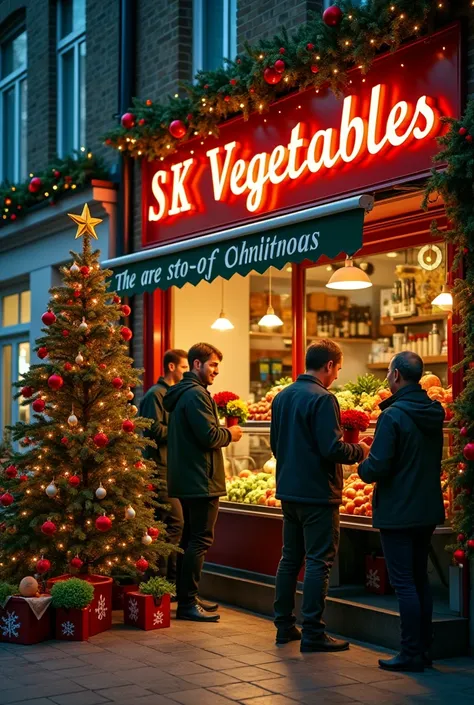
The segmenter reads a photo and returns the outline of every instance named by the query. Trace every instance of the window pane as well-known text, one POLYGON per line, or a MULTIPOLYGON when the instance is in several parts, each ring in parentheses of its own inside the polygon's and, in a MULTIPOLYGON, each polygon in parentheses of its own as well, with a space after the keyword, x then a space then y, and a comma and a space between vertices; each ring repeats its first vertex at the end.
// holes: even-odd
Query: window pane
POLYGON ((19 166, 19 171, 20 179, 22 180, 26 179, 27 173, 27 81, 26 79, 20 82, 20 143, 19 166))
POLYGON ((14 86, 9 89, 4 91, 2 95, 3 130, 2 143, 3 160, 2 167, 2 175, 4 181, 15 182, 15 135, 15 88, 14 86))
POLYGON ((20 312, 20 323, 29 323, 31 319, 31 293, 29 290, 21 293, 20 298, 21 311, 20 312))
POLYGON ((61 68, 61 90, 60 97, 62 101, 62 122, 61 127, 62 133, 61 148, 60 150, 62 155, 66 155, 72 152, 74 148, 74 47, 69 50, 60 56, 61 68))
POLYGON ((203 70, 212 70, 217 68, 222 65, 223 55, 223 2, 216 3, 212 0, 203 0, 203 39, 203 70))
POLYGON ((73 30, 76 32, 81 31, 85 29, 85 0, 74 0, 73 5, 73 30))
POLYGON ((79 147, 86 146, 86 43, 82 42, 79 47, 79 143, 79 147))
POLYGON ((2 68, 2 78, 6 77, 10 74, 23 66, 26 66, 27 58, 27 39, 26 32, 23 32, 14 38, 4 43, 3 43, 1 52, 2 68))
POLYGON ((3 297, 2 316, 2 324, 4 327, 8 326, 17 325, 19 322, 19 295, 17 294, 7 296, 3 297))
MULTIPOLYGON (((18 345, 18 377, 27 373, 30 367, 30 346, 29 342, 23 342, 18 345)), ((30 419, 30 405, 22 406, 21 404, 24 399, 20 396, 18 400, 18 414, 19 420, 25 423, 29 423, 30 419)))
POLYGON ((72 32, 79 32, 85 30, 85 0, 62 0, 60 6, 60 38, 62 39, 72 32))
POLYGON ((2 349, 2 377, 1 375, 2 383, 2 436, 6 425, 10 425, 12 421, 12 345, 4 345, 2 349))

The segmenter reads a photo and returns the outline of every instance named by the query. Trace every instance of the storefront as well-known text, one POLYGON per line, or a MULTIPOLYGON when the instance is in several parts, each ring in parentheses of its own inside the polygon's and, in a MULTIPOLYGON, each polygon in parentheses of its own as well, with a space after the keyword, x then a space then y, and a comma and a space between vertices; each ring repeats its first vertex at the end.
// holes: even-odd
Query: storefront
MULTIPOLYGON (((423 356, 437 397, 445 404, 460 390, 461 379, 449 370, 461 355, 449 312, 431 304, 445 284, 451 253, 429 233, 433 217, 441 228, 446 226, 443 203, 435 200, 427 212, 421 211, 422 188, 437 150, 436 138, 446 129, 440 117, 461 114, 460 33, 456 25, 377 60, 366 78, 355 68, 344 96, 312 90, 294 94, 251 116, 247 123, 238 118, 223 125, 217 139, 187 141, 171 159, 143 165, 143 250, 105 263, 114 273, 113 288, 123 296, 146 293, 144 349, 147 387, 159 376, 163 351, 171 345, 185 349, 198 340, 210 341, 224 352, 224 360, 215 391, 231 391, 253 402, 243 441, 227 452, 228 496, 222 503, 215 544, 208 556, 205 589, 215 597, 267 613, 271 611, 272 585, 281 549, 281 512, 268 484, 268 502, 259 491, 252 494, 252 483, 266 483, 273 466, 269 444, 271 399, 282 378, 294 377, 303 370, 305 348, 314 337, 332 337, 340 343, 345 357, 340 385, 371 373, 371 386, 345 389, 340 405, 361 406, 371 415, 370 435, 377 419, 377 398, 392 353, 413 348, 423 356), (357 276, 366 286, 357 289, 344 267, 345 256, 355 257, 357 276), (335 279, 344 280, 335 289, 327 287, 335 279)), ((367 593, 367 587, 383 593, 383 568, 369 557, 379 552, 377 532, 372 531, 369 504, 370 488, 356 486, 348 468, 341 515, 342 533, 339 563, 333 571, 327 621, 333 630, 387 646, 397 646, 398 624, 393 596, 367 593)), ((466 651, 468 635, 458 571, 450 569, 446 548, 452 532, 448 521, 436 531, 432 554, 432 577, 437 597, 436 639, 439 652, 446 655, 466 651)), ((445 452, 449 453, 449 436, 446 430, 445 452)), ((445 499, 448 512, 452 501, 447 492, 445 499)))

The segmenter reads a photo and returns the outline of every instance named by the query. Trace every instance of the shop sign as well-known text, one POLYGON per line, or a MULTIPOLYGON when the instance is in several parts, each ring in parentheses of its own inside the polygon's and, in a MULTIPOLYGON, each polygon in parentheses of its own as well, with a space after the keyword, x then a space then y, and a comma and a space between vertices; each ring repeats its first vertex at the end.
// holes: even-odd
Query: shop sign
POLYGON ((238 118, 222 126, 219 137, 188 141, 170 160, 146 163, 143 172, 143 226, 144 245, 184 238, 251 221, 276 212, 294 210, 312 204, 406 180, 428 172, 437 149, 436 137, 446 129, 441 120, 442 116, 458 116, 460 111, 459 28, 455 26, 379 59, 365 78, 359 69, 353 70, 345 95, 338 98, 328 91, 318 93, 311 89, 275 103, 268 112, 253 114, 247 123, 238 118))

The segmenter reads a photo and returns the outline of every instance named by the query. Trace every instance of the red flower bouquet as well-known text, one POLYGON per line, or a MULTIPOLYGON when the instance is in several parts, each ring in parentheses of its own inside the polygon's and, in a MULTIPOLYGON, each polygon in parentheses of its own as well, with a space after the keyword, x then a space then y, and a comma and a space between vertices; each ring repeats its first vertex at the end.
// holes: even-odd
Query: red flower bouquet
POLYGON ((239 396, 232 392, 223 391, 215 394, 213 398, 217 406, 220 418, 224 418, 228 415, 227 412, 227 404, 231 401, 235 401, 239 399, 239 396))
POLYGON ((344 442, 357 443, 359 439, 359 435, 361 431, 365 431, 368 427, 371 419, 367 413, 352 409, 350 410, 346 410, 341 413, 341 425, 344 431, 344 442))

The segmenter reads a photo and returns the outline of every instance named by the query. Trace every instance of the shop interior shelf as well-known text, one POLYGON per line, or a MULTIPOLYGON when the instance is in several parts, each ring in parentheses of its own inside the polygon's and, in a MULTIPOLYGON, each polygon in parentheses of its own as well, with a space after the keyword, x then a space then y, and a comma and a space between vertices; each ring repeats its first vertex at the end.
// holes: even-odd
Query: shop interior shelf
MULTIPOLYGON (((292 336, 280 333, 264 332, 258 332, 250 331, 249 335, 252 338, 270 339, 272 338, 281 339, 289 342, 287 344, 291 344, 292 340, 292 336)), ((366 344, 370 343, 374 340, 370 338, 333 338, 334 342, 345 343, 359 343, 366 344)), ((319 336, 314 335, 312 336, 307 336, 307 340, 312 341, 319 336)))
MULTIPOLYGON (((440 355, 442 356, 437 356, 425 357, 424 360, 425 365, 447 364, 448 361, 447 356, 440 355)), ((388 362, 377 362, 375 363, 368 363, 367 368, 371 370, 384 370, 388 368, 388 362)))
POLYGON ((421 324, 433 322, 444 321, 448 317, 449 313, 440 311, 441 312, 424 315, 403 317, 404 318, 381 318, 381 324, 384 325, 388 324, 397 325, 406 325, 421 324))

